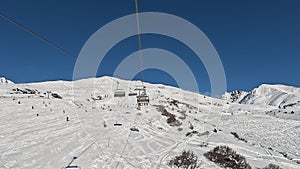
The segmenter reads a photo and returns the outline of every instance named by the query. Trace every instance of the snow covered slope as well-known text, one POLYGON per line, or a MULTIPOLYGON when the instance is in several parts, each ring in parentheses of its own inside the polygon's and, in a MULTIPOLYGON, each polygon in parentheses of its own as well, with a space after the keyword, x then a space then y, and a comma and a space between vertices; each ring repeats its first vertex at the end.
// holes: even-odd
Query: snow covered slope
MULTIPOLYGON (((139 110, 136 104, 136 97, 127 95, 135 92, 134 88, 142 83, 138 81, 126 81, 111 77, 103 77, 80 80, 73 82, 61 81, 25 84, 0 85, 0 169, 58 169, 68 166, 73 158, 78 157, 69 165, 89 169, 170 169, 169 161, 179 154, 184 150, 192 150, 198 157, 200 168, 211 169, 222 168, 210 161, 203 155, 218 145, 227 145, 246 158, 252 168, 262 168, 271 162, 287 169, 298 169, 300 161, 300 123, 298 119, 300 112, 297 107, 292 107, 294 112, 281 116, 270 115, 278 110, 271 106, 249 105, 230 103, 226 100, 212 98, 173 87, 156 84, 145 83, 150 99, 150 106, 144 106, 139 110), (118 98, 114 97, 114 91, 117 87, 117 83, 119 83, 118 89, 123 89, 126 93, 125 97, 118 98)), ((268 91, 257 91, 257 95, 268 91)))
POLYGON ((221 97, 224 99, 237 103, 246 104, 265 105, 276 106, 280 108, 295 107, 300 107, 300 88, 292 87, 293 86, 277 85, 270 85, 264 84, 250 92, 239 91, 235 91, 230 93, 226 93, 221 97))
POLYGON ((5 79, 7 78, 1 77, 0 78, 0 84, 13 84, 13 82, 9 80, 5 79))
POLYGON ((251 93, 243 91, 237 90, 236 90, 232 92, 225 92, 221 97, 221 99, 227 100, 234 103, 241 103, 241 102, 244 98, 250 94, 251 93))

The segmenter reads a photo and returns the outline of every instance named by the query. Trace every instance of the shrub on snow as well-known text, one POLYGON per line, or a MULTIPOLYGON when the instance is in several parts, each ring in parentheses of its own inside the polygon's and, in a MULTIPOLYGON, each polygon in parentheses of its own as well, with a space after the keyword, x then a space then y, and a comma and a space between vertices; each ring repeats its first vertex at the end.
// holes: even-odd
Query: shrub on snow
POLYGON ((203 155, 207 158, 213 162, 221 166, 221 167, 235 169, 251 169, 251 167, 246 161, 245 157, 236 153, 236 152, 229 147, 227 146, 220 146, 216 147, 211 151, 203 155))

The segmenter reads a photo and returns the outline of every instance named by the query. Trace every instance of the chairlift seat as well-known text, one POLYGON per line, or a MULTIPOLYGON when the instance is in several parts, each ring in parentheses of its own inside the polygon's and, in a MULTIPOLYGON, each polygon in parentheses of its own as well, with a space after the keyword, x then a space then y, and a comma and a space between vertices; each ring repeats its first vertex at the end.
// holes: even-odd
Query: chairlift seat
POLYGON ((125 97, 125 91, 123 90, 117 89, 116 91, 115 89, 114 96, 115 97, 125 97))
POLYGON ((135 90, 140 91, 137 93, 140 93, 136 96, 137 98, 137 102, 139 106, 148 105, 150 100, 148 95, 146 93, 146 87, 144 86, 137 86, 135 90))
POLYGON ((137 96, 137 101, 140 102, 149 102, 149 96, 145 95, 139 95, 141 96, 137 96))
POLYGON ((137 93, 133 92, 131 92, 130 91, 129 96, 137 96, 137 93))

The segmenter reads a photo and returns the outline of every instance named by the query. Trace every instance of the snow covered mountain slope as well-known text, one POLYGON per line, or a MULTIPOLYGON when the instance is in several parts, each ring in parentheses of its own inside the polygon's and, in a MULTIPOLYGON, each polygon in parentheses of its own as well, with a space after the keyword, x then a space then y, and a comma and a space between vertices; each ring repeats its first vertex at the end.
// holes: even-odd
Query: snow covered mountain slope
POLYGON ((232 92, 225 92, 221 97, 221 99, 227 100, 234 103, 241 103, 241 102, 244 98, 250 94, 251 93, 244 91, 236 90, 232 92))
POLYGON ((274 163, 286 169, 298 169, 300 165, 300 122, 297 118, 300 114, 300 109, 293 107, 294 114, 287 114, 288 119, 270 115, 275 109, 271 106, 249 105, 230 103, 225 100, 217 99, 186 91, 173 87, 156 84, 145 83, 150 99, 150 105, 137 108, 135 96, 129 96, 129 92, 134 94, 136 85, 141 85, 140 81, 127 81, 109 77, 102 77, 69 82, 63 81, 23 84, 0 85, 0 169, 58 169, 68 166, 76 166, 87 169, 170 169, 169 162, 184 150, 190 150, 198 156, 199 168, 212 169, 222 168, 208 159, 203 155, 218 145, 226 145, 245 157, 253 168, 261 168, 270 163, 274 163), (117 88, 125 90, 126 96, 118 98, 114 97, 114 92, 117 88), (69 164, 75 156, 73 163, 69 164))
POLYGON ((0 77, 0 84, 13 84, 13 82, 3 77, 0 77))
POLYGON ((235 91, 230 93, 225 93, 222 97, 222 99, 228 100, 232 102, 244 104, 266 105, 275 106, 279 107, 284 109, 288 107, 300 107, 300 88, 292 87, 293 86, 277 85, 270 85, 264 84, 250 92, 239 91, 235 91))

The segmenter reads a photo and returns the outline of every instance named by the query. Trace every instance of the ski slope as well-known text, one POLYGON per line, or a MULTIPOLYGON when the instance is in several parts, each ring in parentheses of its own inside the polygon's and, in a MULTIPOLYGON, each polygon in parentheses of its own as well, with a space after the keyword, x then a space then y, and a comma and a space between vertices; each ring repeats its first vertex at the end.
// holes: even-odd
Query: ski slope
POLYGON ((245 157, 253 168, 262 168, 271 162, 287 169, 300 169, 300 117, 299 106, 288 106, 284 109, 277 107, 296 102, 300 96, 299 89, 294 87, 280 86, 274 90, 272 86, 266 85, 261 89, 256 89, 255 96, 241 104, 223 99, 214 98, 159 84, 153 84, 145 83, 150 99, 150 105, 137 109, 135 96, 128 96, 128 92, 133 92, 136 85, 141 85, 140 81, 128 81, 106 76, 106 77, 86 79, 73 82, 61 81, 22 84, 4 83, 0 85, 0 169, 59 169, 67 166, 71 161, 73 157, 77 157, 71 165, 87 169, 169 169, 169 161, 184 150, 191 150, 197 155, 201 163, 200 168, 215 169, 221 168, 207 159, 202 155, 219 145, 227 145, 245 157), (124 89, 127 97, 121 98, 114 98, 113 93, 117 86, 119 81, 119 88, 124 89), (167 123, 167 117, 161 114, 165 111, 174 115, 177 121, 171 124, 167 123), (239 140, 230 133, 235 132, 246 141, 239 140), (53 93, 58 94, 62 99, 52 97, 53 93), (286 103, 279 102, 279 98, 286 100, 286 103), (286 92, 285 96, 281 96, 278 92, 286 92), (195 134, 187 134, 195 130, 195 134))

